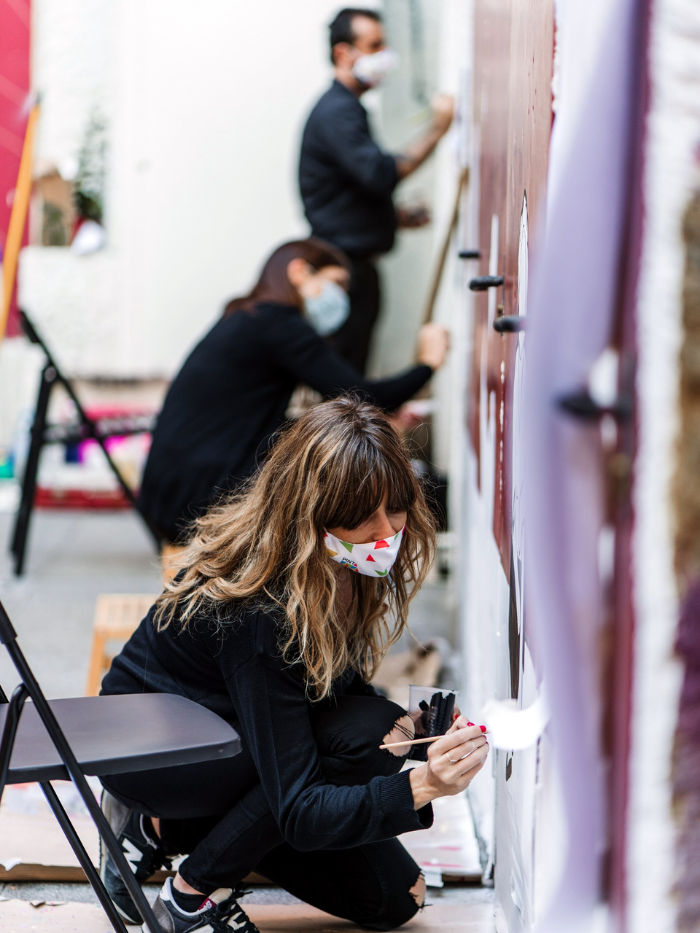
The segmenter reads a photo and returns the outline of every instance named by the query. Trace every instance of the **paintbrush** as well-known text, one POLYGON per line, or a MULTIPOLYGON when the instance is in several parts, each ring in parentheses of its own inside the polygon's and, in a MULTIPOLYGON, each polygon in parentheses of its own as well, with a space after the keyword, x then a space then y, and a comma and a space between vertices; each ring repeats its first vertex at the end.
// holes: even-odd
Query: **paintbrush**
POLYGON ((390 749, 396 747, 431 743, 445 736, 442 734, 440 735, 410 740, 406 740, 401 742, 388 743, 380 745, 378 749, 390 749))

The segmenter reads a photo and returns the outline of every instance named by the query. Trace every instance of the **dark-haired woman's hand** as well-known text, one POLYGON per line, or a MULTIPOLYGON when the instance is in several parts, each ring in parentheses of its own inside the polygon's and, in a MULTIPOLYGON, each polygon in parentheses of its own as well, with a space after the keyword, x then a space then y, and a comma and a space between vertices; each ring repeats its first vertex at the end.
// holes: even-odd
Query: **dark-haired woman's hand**
POLYGON ((418 363, 428 365, 434 370, 439 369, 443 364, 449 348, 449 333, 445 327, 432 323, 424 324, 419 332, 418 339, 418 350, 417 357, 418 363))
POLYGON ((466 789, 472 780, 484 765, 489 749, 484 727, 467 723, 466 718, 460 716, 444 737, 433 743, 428 750, 428 761, 426 765, 411 770, 410 779, 415 808, 419 809, 438 797, 455 795, 466 789))

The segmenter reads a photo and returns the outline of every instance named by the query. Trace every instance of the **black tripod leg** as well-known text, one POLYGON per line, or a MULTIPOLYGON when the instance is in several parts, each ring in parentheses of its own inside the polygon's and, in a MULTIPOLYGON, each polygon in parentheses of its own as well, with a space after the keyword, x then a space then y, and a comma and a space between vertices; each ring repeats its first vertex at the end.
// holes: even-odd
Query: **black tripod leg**
POLYGON ((14 573, 18 576, 23 573, 28 533, 34 502, 38 469, 41 451, 43 446, 48 406, 52 389, 57 377, 56 369, 48 363, 42 371, 34 420, 31 432, 31 439, 23 478, 21 499, 16 518, 11 548, 14 559, 14 573))

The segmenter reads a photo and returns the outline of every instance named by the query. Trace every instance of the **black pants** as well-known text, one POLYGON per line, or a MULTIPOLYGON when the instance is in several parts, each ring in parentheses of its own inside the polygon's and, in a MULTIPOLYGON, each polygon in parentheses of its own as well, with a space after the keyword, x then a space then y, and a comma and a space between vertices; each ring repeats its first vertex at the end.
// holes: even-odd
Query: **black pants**
MULTIPOLYGON (((421 872, 397 838, 347 849, 299 852, 284 841, 266 799, 251 756, 246 747, 236 757, 213 762, 103 777, 105 788, 125 804, 151 817, 159 817, 162 842, 168 854, 189 854, 178 870, 186 882, 206 895, 219 887, 232 887, 253 869, 299 898, 327 912, 374 930, 390 930, 408 921, 419 908, 410 892, 421 872)), ((364 784, 376 776, 398 773, 405 759, 377 748, 405 711, 387 699, 368 696, 340 696, 337 700, 311 706, 311 721, 325 779, 336 785, 364 784)))
POLYGON ((337 352, 360 372, 364 374, 370 347, 372 333, 380 310, 380 286, 378 270, 371 258, 351 257, 350 314, 344 325, 334 334, 327 339, 337 352))

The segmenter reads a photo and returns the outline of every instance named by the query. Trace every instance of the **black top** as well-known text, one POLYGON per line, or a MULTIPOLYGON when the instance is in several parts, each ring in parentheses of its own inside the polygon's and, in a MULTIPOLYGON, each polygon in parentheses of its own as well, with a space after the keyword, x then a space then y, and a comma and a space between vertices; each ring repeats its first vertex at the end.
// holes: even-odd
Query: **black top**
POLYGON ((364 378, 321 339, 296 307, 261 302, 252 311, 238 311, 219 320, 188 357, 169 390, 157 422, 141 488, 138 507, 160 533, 174 541, 187 521, 205 510, 219 491, 228 489, 250 475, 264 455, 275 432, 282 426, 293 390, 299 382, 307 385, 329 398, 354 389, 385 410, 393 410, 413 396, 429 379, 433 370, 424 365, 414 367, 395 377, 373 381, 364 378))
MULTIPOLYGON (((316 743, 311 727, 302 666, 284 663, 278 645, 280 629, 274 614, 263 607, 235 609, 229 604, 229 616, 220 617, 218 623, 200 613, 184 631, 176 620, 160 633, 154 626, 152 608, 112 665, 101 686, 103 694, 163 692, 184 696, 212 710, 235 727, 252 756, 266 796, 282 834, 293 847, 304 850, 326 847, 344 848, 389 838, 404 832, 425 828, 433 821, 431 806, 415 811, 408 770, 389 777, 374 777, 367 785, 337 786, 327 783, 322 775, 316 743)), ((353 673, 334 681, 334 694, 375 694, 373 689, 353 673)))
POLYGON ((395 157, 380 150, 371 135, 366 111, 356 96, 340 82, 334 81, 331 87, 320 99, 310 114, 303 133, 299 167, 300 192, 313 235, 331 242, 351 255, 366 255, 385 252, 393 247, 396 228, 396 219, 392 198, 393 191, 399 179, 395 157))

